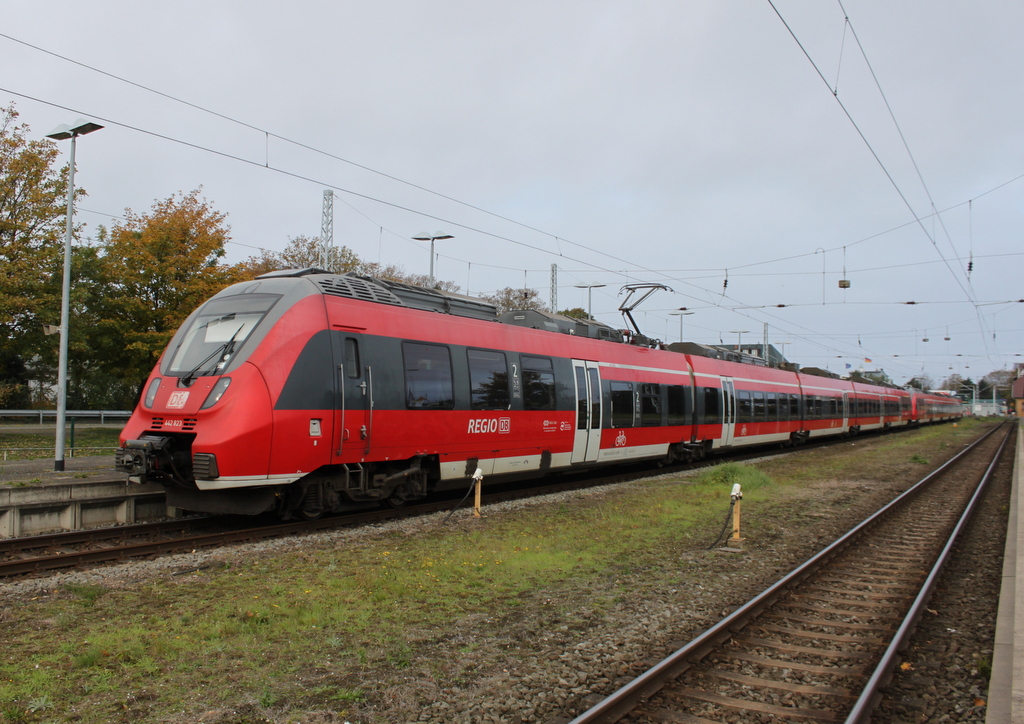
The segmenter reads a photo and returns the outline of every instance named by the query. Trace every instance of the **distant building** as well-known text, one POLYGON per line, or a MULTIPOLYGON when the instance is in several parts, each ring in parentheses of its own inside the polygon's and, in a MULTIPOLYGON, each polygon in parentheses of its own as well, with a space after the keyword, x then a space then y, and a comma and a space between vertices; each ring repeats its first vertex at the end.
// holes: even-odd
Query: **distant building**
POLYGON ((1013 399, 1014 413, 1018 418, 1024 419, 1024 363, 1015 365, 1016 378, 1012 384, 1011 394, 1013 399))
POLYGON ((769 366, 779 366, 787 361, 783 355, 772 345, 767 345, 767 356, 765 353, 765 346, 760 343, 744 343, 741 345, 733 345, 723 344, 715 345, 716 347, 734 352, 738 352, 742 355, 758 358, 766 361, 769 366))

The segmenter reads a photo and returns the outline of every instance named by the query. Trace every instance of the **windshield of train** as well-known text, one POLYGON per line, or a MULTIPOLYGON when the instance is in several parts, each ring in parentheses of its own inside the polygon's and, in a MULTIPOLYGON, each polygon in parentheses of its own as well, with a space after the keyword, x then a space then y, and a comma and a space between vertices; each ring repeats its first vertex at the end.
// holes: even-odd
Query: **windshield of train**
POLYGON ((278 299, 279 295, 244 294, 213 300, 207 303, 193 320, 173 352, 165 374, 177 375, 189 378, 221 374, 246 340, 278 299))

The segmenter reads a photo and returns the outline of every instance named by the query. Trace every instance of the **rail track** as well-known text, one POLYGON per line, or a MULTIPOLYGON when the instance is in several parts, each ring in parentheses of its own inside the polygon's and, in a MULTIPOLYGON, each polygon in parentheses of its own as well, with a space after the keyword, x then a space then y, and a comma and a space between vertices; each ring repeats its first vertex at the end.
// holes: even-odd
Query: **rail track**
POLYGON ((999 439, 994 429, 821 552, 686 645, 573 720, 571 724, 663 722, 694 724, 788 721, 860 723, 868 720, 924 608, 957 536, 963 530, 1011 435, 999 439))
MULTIPOLYGON (((203 516, 151 523, 62 532, 19 538, 0 539, 0 578, 46 573, 55 570, 184 552, 238 543, 245 543, 414 517, 452 510, 459 502, 457 496, 398 508, 376 508, 346 515, 327 517, 321 519, 254 525, 249 517, 203 516)), ((509 487, 481 495, 482 505, 624 482, 691 467, 677 466, 653 472, 649 468, 628 470, 611 475, 577 475, 563 481, 525 488, 509 487)))

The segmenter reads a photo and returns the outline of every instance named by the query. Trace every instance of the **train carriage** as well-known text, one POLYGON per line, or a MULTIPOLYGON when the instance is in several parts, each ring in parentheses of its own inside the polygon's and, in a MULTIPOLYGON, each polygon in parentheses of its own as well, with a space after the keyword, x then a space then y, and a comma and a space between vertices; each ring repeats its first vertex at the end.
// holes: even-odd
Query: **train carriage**
POLYGON ((742 446, 802 442, 807 438, 881 428, 900 422, 931 421, 959 414, 951 400, 740 362, 695 353, 693 346, 661 348, 627 343, 621 332, 603 324, 530 311, 497 315, 491 305, 477 299, 395 283, 310 270, 287 270, 228 287, 187 318, 152 372, 143 397, 124 430, 115 465, 134 481, 157 480, 167 489, 169 504, 193 510, 311 517, 370 503, 400 504, 438 490, 464 486, 477 471, 492 481, 635 460, 686 460, 742 446))

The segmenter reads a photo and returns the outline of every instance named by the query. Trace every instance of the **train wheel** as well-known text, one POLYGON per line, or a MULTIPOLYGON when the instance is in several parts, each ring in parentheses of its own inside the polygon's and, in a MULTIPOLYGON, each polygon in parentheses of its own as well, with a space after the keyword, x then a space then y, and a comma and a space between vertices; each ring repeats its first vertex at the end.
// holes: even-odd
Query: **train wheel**
POLYGON ((407 486, 403 485, 397 485, 392 491, 386 500, 388 505, 393 508, 399 508, 403 506, 411 499, 408 494, 407 486))

